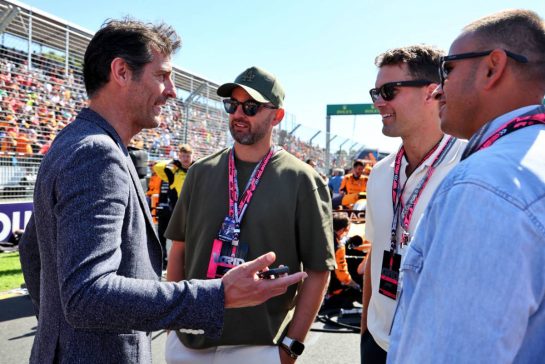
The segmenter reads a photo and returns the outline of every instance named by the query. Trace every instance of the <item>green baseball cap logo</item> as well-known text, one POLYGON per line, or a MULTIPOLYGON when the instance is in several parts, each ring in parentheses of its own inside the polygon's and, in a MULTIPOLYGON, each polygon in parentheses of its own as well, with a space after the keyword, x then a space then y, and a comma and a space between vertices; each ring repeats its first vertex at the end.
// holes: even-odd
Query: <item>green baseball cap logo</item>
POLYGON ((242 76, 242 81, 248 82, 252 82, 254 80, 255 76, 255 75, 252 69, 248 69, 245 73, 243 77, 242 76))
POLYGON ((247 69, 238 76, 233 83, 227 83, 220 86, 217 91, 217 94, 222 97, 230 97, 233 90, 237 87, 243 88, 254 100, 262 103, 266 103, 270 102, 278 108, 282 108, 285 95, 284 90, 275 76, 267 71, 258 67, 254 66, 247 69))

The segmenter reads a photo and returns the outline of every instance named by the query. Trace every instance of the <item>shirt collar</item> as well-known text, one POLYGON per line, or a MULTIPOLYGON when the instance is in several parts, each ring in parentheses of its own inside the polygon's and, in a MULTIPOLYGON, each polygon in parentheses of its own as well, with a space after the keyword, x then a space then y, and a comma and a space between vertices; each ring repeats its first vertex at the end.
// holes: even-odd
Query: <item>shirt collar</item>
MULTIPOLYGON (((417 173, 424 168, 427 167, 431 166, 437 155, 442 150, 444 146, 447 142, 450 136, 445 134, 444 134, 440 142, 439 141, 439 145, 434 152, 427 157, 418 167, 413 173, 413 174, 417 173)), ((402 161, 402 166, 403 172, 408 162, 405 155, 404 154, 402 161)), ((391 162, 392 169, 395 163, 395 159, 391 162)))
POLYGON ((427 159, 422 162, 420 167, 426 166, 427 167, 431 166, 434 161, 436 157, 443 149, 445 145, 448 141, 450 136, 445 134, 444 134, 438 146, 434 152, 430 155, 429 155, 427 159))
POLYGON ((500 116, 494 119, 487 124, 482 127, 488 128, 481 138, 482 141, 486 140, 489 137, 502 125, 515 118, 527 114, 534 114, 530 111, 536 110, 537 113, 538 109, 542 107, 542 105, 528 105, 530 106, 525 106, 511 111, 500 116))
MULTIPOLYGON (((411 176, 415 175, 419 175, 420 172, 425 168, 431 166, 437 155, 443 148, 446 143, 447 143, 450 136, 446 134, 444 134, 438 146, 434 152, 425 159, 411 175, 411 176)), ((405 154, 401 161, 401 172, 402 180, 406 179, 405 169, 408 163, 405 154)), ((393 169, 395 165, 395 156, 390 163, 390 167, 393 169)), ((451 160, 445 160, 444 163, 451 163, 455 158, 451 160)))

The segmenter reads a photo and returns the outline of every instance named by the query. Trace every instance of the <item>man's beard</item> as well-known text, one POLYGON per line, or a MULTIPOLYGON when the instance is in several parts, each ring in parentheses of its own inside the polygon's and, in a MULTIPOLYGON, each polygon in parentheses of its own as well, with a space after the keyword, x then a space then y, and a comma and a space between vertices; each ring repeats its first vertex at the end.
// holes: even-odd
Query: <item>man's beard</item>
POLYGON ((267 128, 262 128, 263 124, 259 125, 255 124, 252 126, 248 123, 240 120, 233 120, 229 125, 229 129, 232 136, 234 140, 240 144, 245 145, 252 145, 264 138, 267 133, 267 128), (235 131, 234 123, 236 122, 243 123, 248 125, 248 131, 235 131), (253 126, 253 129, 256 131, 251 131, 253 126))

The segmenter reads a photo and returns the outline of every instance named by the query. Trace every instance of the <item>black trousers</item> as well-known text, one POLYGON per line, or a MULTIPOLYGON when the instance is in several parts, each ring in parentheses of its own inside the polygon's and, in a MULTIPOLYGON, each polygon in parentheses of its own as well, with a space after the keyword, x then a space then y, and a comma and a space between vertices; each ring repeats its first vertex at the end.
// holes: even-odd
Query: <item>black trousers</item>
POLYGON ((360 348, 361 360, 361 364, 385 364, 386 362, 387 352, 382 349, 375 341, 367 329, 361 336, 360 348))

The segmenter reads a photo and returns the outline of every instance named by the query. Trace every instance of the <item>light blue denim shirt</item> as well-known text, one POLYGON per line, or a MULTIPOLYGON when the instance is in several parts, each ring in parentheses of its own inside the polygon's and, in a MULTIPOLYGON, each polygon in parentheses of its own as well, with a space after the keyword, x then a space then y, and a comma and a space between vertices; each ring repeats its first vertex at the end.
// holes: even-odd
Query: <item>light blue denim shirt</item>
MULTIPOLYGON (((402 290, 394 321, 387 363, 545 363, 545 125, 534 125, 509 134, 495 142, 491 147, 474 153, 455 167, 438 188, 422 218, 402 263, 402 290)), ((532 106, 515 110, 492 121, 483 138, 485 139, 504 123, 517 116, 545 111, 544 107, 532 106)))

